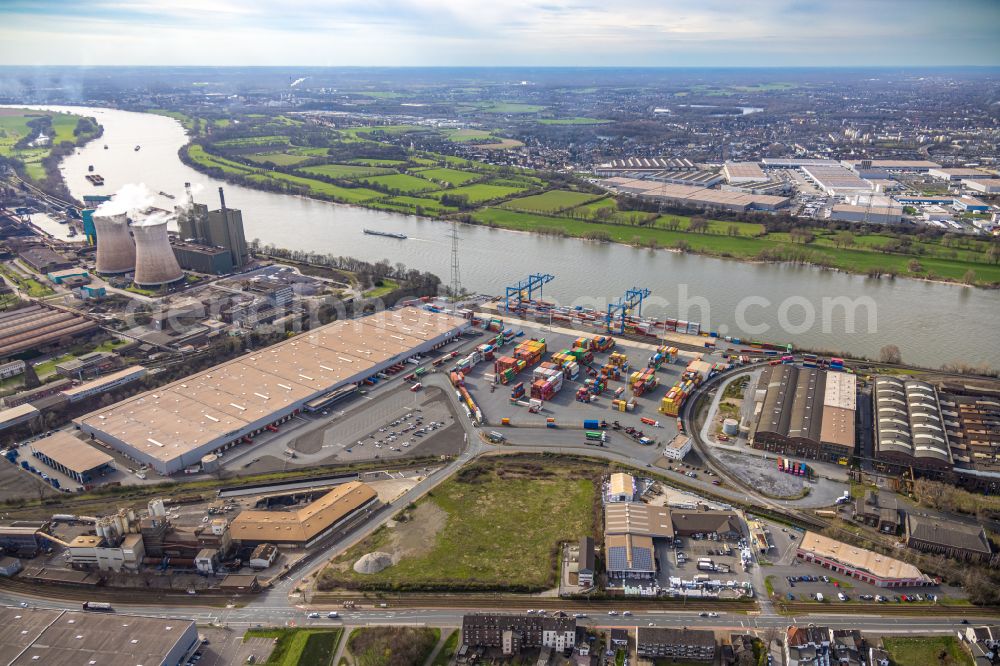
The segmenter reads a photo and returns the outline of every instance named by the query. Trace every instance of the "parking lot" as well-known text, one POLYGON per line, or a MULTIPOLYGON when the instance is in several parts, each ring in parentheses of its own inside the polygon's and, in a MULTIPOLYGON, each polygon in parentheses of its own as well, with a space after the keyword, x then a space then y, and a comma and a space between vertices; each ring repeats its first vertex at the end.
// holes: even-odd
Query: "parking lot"
POLYGON ((247 664, 250 655, 254 655, 254 663, 260 664, 266 663, 274 647, 274 638, 250 637, 244 641, 242 631, 229 629, 213 628, 201 628, 200 633, 210 640, 198 650, 203 656, 196 662, 196 666, 227 666, 231 664, 247 664))

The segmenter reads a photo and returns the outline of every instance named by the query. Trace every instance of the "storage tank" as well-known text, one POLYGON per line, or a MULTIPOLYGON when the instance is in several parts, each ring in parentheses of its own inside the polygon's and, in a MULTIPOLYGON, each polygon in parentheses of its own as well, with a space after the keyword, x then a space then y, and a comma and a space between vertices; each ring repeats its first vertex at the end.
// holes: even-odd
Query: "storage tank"
POLYGON ((201 458, 201 464, 203 472, 213 472, 219 467, 219 459, 217 455, 213 454, 207 454, 201 458))
POLYGON ((136 264, 136 246, 130 233, 127 218, 125 213, 111 215, 95 213, 93 217, 97 243, 96 256, 96 271, 101 274, 119 274, 134 271, 136 264))
POLYGON ((724 434, 731 436, 736 436, 739 431, 739 424, 737 420, 730 418, 726 418, 723 423, 723 430, 724 434))
POLYGON ((139 286, 157 286, 172 283, 183 278, 184 274, 177 261, 167 235, 167 220, 163 218, 156 218, 132 224, 132 228, 135 240, 136 256, 134 281, 139 286))

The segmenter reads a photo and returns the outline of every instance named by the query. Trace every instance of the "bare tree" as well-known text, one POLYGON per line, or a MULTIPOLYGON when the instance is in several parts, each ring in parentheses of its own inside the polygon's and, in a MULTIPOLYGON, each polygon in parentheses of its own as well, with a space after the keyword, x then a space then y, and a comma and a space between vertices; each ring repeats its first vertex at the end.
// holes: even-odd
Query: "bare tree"
POLYGON ((879 362, 886 363, 898 364, 902 361, 900 349, 895 344, 890 344, 882 347, 879 352, 879 362))

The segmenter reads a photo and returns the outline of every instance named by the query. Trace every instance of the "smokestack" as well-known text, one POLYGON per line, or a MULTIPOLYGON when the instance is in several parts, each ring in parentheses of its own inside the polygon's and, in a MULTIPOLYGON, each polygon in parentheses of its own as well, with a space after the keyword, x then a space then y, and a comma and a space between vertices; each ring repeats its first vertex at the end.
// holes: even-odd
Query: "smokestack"
POLYGON ((95 211, 93 218, 95 229, 97 246, 96 255, 96 271, 100 274, 117 274, 129 272, 135 269, 136 261, 136 246, 129 232, 126 213, 110 214, 101 214, 95 211))
POLYGON ((167 220, 165 217, 157 220, 148 220, 133 225, 136 250, 136 265, 134 279, 135 283, 141 286, 157 286, 174 282, 183 278, 184 274, 178 263, 170 244, 167 232, 167 220))
POLYGON ((221 209, 222 210, 224 214, 226 210, 226 206, 224 196, 223 187, 218 187, 220 199, 221 209))
POLYGON ((191 186, 191 182, 185 182, 184 185, 186 195, 187 203, 189 207, 193 206, 193 195, 191 186))

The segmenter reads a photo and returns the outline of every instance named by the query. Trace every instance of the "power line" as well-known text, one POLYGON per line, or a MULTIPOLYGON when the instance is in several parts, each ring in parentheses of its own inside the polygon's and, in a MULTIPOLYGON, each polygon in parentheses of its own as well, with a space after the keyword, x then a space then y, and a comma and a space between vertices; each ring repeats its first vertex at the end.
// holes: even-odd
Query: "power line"
POLYGON ((459 252, 459 240, 458 225, 457 221, 453 220, 450 236, 452 241, 451 252, 451 269, 450 284, 453 298, 458 298, 461 292, 459 252))

